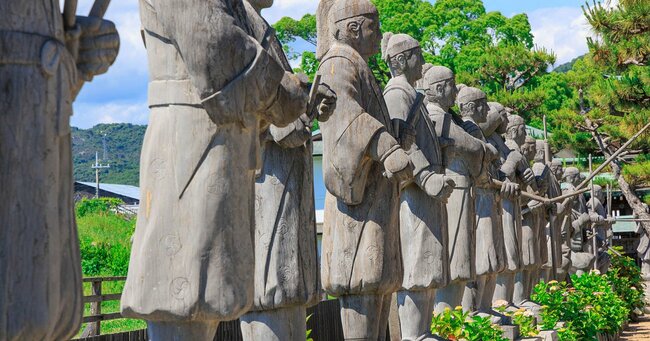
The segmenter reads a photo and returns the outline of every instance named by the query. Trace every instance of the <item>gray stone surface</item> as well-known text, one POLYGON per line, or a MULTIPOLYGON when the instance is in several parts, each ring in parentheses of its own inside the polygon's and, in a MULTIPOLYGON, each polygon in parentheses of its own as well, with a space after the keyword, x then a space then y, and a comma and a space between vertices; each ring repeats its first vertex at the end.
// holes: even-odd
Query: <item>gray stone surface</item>
MULTIPOLYGON (((113 23, 97 17, 78 17, 66 26, 63 21, 58 0, 34 0, 30 1, 0 1, 0 121, 0 340, 68 340, 78 332, 83 312, 79 245, 73 210, 71 139, 69 122, 73 103, 84 82, 106 71, 116 58, 119 47, 119 39, 113 23)), ((74 13, 67 18, 74 19, 74 13)))
POLYGON ((367 0, 337 1, 321 1, 317 14, 318 37, 330 37, 318 40, 319 73, 323 76, 321 80, 337 94, 337 104, 331 119, 320 125, 323 138, 323 175, 326 189, 321 264, 322 285, 328 294, 339 297, 341 304, 341 318, 346 339, 374 340, 384 333, 388 318, 391 294, 401 286, 403 275, 399 240, 399 184, 412 178, 414 168, 409 156, 396 141, 397 131, 392 124, 382 92, 367 63, 369 58, 378 52, 381 39, 377 9, 367 0))
MULTIPOLYGON (((567 223, 571 225, 571 234, 569 238, 571 264, 569 270, 569 274, 576 274, 579 276, 593 269, 595 258, 593 254, 589 250, 587 244, 591 242, 586 238, 592 222, 592 218, 588 213, 585 195, 578 195, 573 197, 569 204, 572 211, 570 218, 567 223)), ((575 187, 581 182, 580 173, 578 169, 574 167, 569 167, 564 170, 563 180, 567 183, 566 187, 562 192, 566 194, 575 191, 575 187)))
POLYGON ((559 337, 557 331, 553 330, 543 330, 541 331, 540 331, 538 336, 544 341, 558 341, 559 339, 559 337))
POLYGON ((520 330, 518 325, 501 325, 500 327, 503 332, 503 337, 510 341, 513 341, 519 339, 520 334, 520 330))
POLYGON ((308 85, 303 79, 287 71, 269 49, 269 39, 273 39, 271 31, 260 25, 259 14, 239 1, 193 2, 140 0, 140 7, 150 71, 149 100, 151 115, 141 154, 140 185, 142 194, 127 280, 122 298, 122 315, 148 320, 149 330, 165 339, 211 339, 219 321, 237 318, 252 307, 254 295, 254 170, 260 167, 260 121, 282 127, 294 122, 307 109, 308 85), (192 334, 203 329, 202 335, 192 334))
POLYGON ((401 193, 400 202, 400 235, 404 273, 401 290, 397 294, 401 338, 411 340, 426 337, 429 332, 436 288, 444 287, 448 281, 448 264, 446 206, 446 201, 454 186, 453 181, 444 177, 441 151, 434 127, 422 102, 417 100, 418 94, 413 86, 422 73, 423 58, 418 42, 409 35, 385 33, 382 43, 382 54, 390 69, 393 77, 385 87, 384 96, 392 122, 399 127, 400 144, 408 153, 415 167, 413 182, 406 184, 401 193))
POLYGON ((436 133, 441 141, 442 155, 442 163, 445 169, 445 175, 453 180, 456 185, 447 203, 450 273, 450 284, 437 292, 435 308, 436 313, 442 312, 445 307, 453 308, 461 304, 466 282, 474 280, 476 275, 475 258, 476 247, 475 232, 476 219, 474 208, 474 199, 470 191, 476 178, 480 176, 485 165, 496 157, 496 152, 494 148, 490 149, 481 141, 467 133, 463 128, 463 121, 458 115, 450 111, 456 98, 457 92, 454 76, 450 69, 439 66, 434 66, 424 75, 424 82, 429 86, 425 91, 428 100, 427 109, 432 120, 435 124, 436 133))

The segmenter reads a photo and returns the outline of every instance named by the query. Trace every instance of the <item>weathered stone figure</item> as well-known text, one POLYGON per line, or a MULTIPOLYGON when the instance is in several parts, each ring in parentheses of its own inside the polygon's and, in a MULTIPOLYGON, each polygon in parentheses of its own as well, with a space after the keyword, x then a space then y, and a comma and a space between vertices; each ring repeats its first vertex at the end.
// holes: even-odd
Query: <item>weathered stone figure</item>
POLYGON ((78 332, 83 312, 79 247, 73 209, 73 192, 71 142, 69 120, 72 113, 72 103, 79 92, 84 81, 105 72, 115 59, 119 48, 119 39, 113 23, 96 17, 77 17, 73 26, 65 27, 58 0, 34 0, 30 1, 0 1, 0 176, 0 340, 68 340, 78 332))
POLYGON ((252 307, 254 290, 254 172, 259 167, 260 147, 259 131, 260 121, 281 126, 294 122, 306 109, 308 97, 307 84, 277 61, 268 50, 268 40, 273 38, 270 30, 264 31, 257 26, 259 15, 245 6, 243 1, 220 0, 208 2, 140 0, 141 18, 148 55, 150 72, 149 101, 151 115, 142 150, 140 174, 142 197, 132 251, 128 277, 122 298, 122 315, 147 320, 149 337, 153 339, 211 340, 220 321, 235 319, 252 307))
POLYGON ((378 52, 381 40, 378 11, 369 0, 337 0, 333 2, 321 2, 317 15, 319 34, 318 51, 323 52, 319 69, 322 79, 337 95, 337 104, 331 119, 321 124, 324 145, 323 156, 323 175, 327 191, 323 231, 321 276, 324 288, 328 294, 338 297, 341 304, 341 316, 345 339, 354 340, 376 340, 385 333, 390 303, 390 295, 401 286, 403 275, 399 240, 399 183, 412 177, 413 166, 408 155, 395 138, 397 132, 392 124, 381 90, 367 64, 369 58, 378 52))
MULTIPOLYGON (((587 238, 587 234, 592 220, 587 211, 586 201, 585 196, 581 194, 574 197, 570 205, 572 212, 569 220, 571 227, 570 247, 571 249, 571 266, 569 272, 571 274, 581 275, 591 270, 595 261, 593 253, 589 252, 585 244, 590 242, 587 238)), ((574 167, 567 167, 564 173, 564 179, 567 185, 562 193, 570 193, 575 191, 575 187, 581 182, 580 173, 578 169, 574 167)))
MULTIPOLYGON (((450 284, 436 292, 435 312, 440 313, 447 307, 453 308, 461 304, 466 283, 475 279, 476 273, 475 254, 476 250, 475 229, 476 221, 473 198, 471 194, 471 189, 476 178, 483 172, 483 168, 496 157, 496 151, 463 130, 463 120, 450 110, 454 103, 457 93, 455 81, 453 72, 446 67, 434 66, 425 75, 424 81, 427 85, 426 94, 428 101, 427 108, 441 142, 442 152, 442 163, 445 168, 445 176, 453 179, 456 185, 447 203, 448 234, 450 270, 450 284)), ((467 92, 462 99, 463 102, 478 100, 478 94, 474 92, 467 92)))
POLYGON ((414 181, 406 185, 401 194, 400 201, 400 236, 404 274, 401 290, 397 292, 397 297, 401 336, 403 340, 423 340, 428 338, 436 289, 443 287, 448 283, 449 271, 448 266, 446 201, 454 186, 453 180, 445 178, 441 152, 434 126, 419 95, 413 87, 417 79, 421 78, 423 58, 419 43, 409 35, 385 33, 382 43, 382 54, 390 69, 393 77, 386 86, 384 96, 394 126, 399 127, 400 143, 409 155, 414 165, 414 181))
MULTIPOLYGON (((522 199, 512 202, 520 207, 515 210, 509 207, 507 202, 504 202, 504 233, 508 234, 510 231, 514 231, 514 238, 516 238, 519 249, 518 268, 513 272, 509 272, 510 266, 507 269, 505 276, 500 276, 497 280, 497 288, 495 291, 495 300, 499 299, 515 304, 519 303, 515 297, 515 289, 523 290, 524 280, 522 272, 526 265, 524 261, 526 251, 524 249, 525 246, 523 228, 523 218, 521 209, 522 199), (515 229, 506 226, 514 223, 515 229), (516 219, 512 223, 510 219, 516 219)), ((522 188, 534 186, 536 178, 529 166, 528 159, 524 156, 520 146, 524 145, 526 136, 526 132, 524 120, 519 115, 508 115, 507 119, 508 121, 505 135, 505 144, 509 150, 508 154, 508 158, 512 157, 512 163, 513 167, 504 172, 517 181, 522 188)), ((508 242, 510 236, 506 236, 506 246, 508 242)))
MULTIPOLYGON (((607 272, 611 263, 608 252, 608 247, 609 239, 612 234, 611 227, 612 223, 607 220, 607 211, 603 203, 605 198, 602 187, 598 185, 594 185, 595 198, 590 198, 586 205, 589 212, 590 216, 595 218, 599 221, 593 223, 596 231, 597 245, 597 264, 598 270, 602 273, 607 272)), ((587 249, 594 254, 593 247, 593 243, 587 243, 587 249)))
MULTIPOLYGON (((512 304, 515 274, 521 269, 521 209, 518 197, 501 196, 502 212, 501 216, 506 254, 506 266, 503 272, 497 275, 495 291, 493 297, 493 302, 502 301, 512 304)), ((506 181, 510 181, 522 186, 534 181, 534 174, 530 169, 524 157, 520 152, 515 141, 521 139, 521 130, 525 133, 525 127, 511 124, 507 111, 501 104, 492 102, 490 109, 499 114, 502 120, 502 125, 498 128, 496 133, 487 137, 487 141, 499 151, 501 164, 500 173, 506 181), (507 140, 501 137, 502 132, 507 140)))
MULTIPOLYGON (((320 286, 318 265, 313 185, 313 174, 310 118, 305 115, 284 128, 262 122, 261 139, 262 169, 256 174, 255 193, 255 229, 254 233, 255 263, 253 309, 240 318, 243 340, 302 340, 306 334, 306 307, 320 299, 320 286)), ((258 37, 273 31, 271 27, 262 17, 254 14, 272 5, 272 1, 248 0, 245 5, 251 19, 251 27, 258 37)), ((287 72, 292 70, 279 42, 273 34, 269 34, 263 46, 275 60, 279 62, 287 72)), ((327 116, 320 116, 321 121, 327 116)))
MULTIPOLYGON (((474 191, 476 235, 476 249, 475 260, 477 277, 475 281, 468 282, 465 289, 463 300, 463 308, 468 311, 484 310, 482 312, 490 312, 492 297, 497 273, 503 271, 505 264, 505 250, 503 242, 503 233, 500 212, 500 206, 498 194, 492 187, 491 179, 498 179, 498 164, 494 163, 499 159, 495 149, 493 159, 486 163, 480 175, 474 182, 474 191), (489 299, 486 305, 481 304, 483 296, 485 291, 489 292, 489 299)), ((484 92, 476 88, 466 87, 460 90, 457 101, 466 131, 476 138, 487 144, 480 124, 487 124, 487 116, 489 109, 487 98, 484 92)), ((515 192, 517 185, 507 181, 504 185, 506 193, 515 192)), ((489 148, 495 148, 489 144, 489 148)))

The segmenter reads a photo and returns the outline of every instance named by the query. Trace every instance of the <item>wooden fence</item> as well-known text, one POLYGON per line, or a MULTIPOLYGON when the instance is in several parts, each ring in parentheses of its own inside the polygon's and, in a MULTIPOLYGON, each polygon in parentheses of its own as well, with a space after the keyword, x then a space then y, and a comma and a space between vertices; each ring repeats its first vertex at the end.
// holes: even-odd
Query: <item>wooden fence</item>
MULTIPOLYGON (((87 283, 91 283, 91 295, 84 296, 83 303, 90 303, 90 315, 83 318, 83 322, 88 324, 78 340, 97 341, 147 341, 146 330, 140 330, 115 334, 101 335, 101 322, 122 318, 121 313, 101 313, 101 302, 120 300, 121 293, 102 294, 102 283, 107 282, 124 281, 127 277, 94 277, 82 279, 87 283)), ((307 316, 311 316, 307 322, 307 329, 311 331, 311 336, 314 341, 328 341, 343 340, 343 333, 340 318, 340 308, 338 300, 327 300, 307 309, 307 316)), ((241 341, 242 337, 240 329, 239 320, 221 322, 215 337, 214 341, 241 341)))

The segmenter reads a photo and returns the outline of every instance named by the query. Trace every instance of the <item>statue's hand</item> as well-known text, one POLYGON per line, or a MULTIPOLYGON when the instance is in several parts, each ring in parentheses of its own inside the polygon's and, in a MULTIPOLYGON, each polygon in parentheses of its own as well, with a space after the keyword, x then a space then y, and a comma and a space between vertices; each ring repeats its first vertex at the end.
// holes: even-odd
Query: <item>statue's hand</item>
POLYGON ((512 200, 516 198, 516 197, 520 195, 520 189, 518 184, 510 181, 506 179, 503 183, 500 191, 503 196, 507 199, 512 200))
POLYGON ((414 167, 407 153, 402 149, 398 148, 384 158, 383 164, 386 172, 386 176, 390 179, 395 179, 399 183, 406 181, 413 178, 413 173, 414 167))
POLYGON ((523 180, 526 184, 530 185, 533 184, 536 179, 534 172, 529 168, 526 168, 522 175, 523 176, 523 180))
POLYGON ((595 212, 590 212, 589 215, 589 220, 593 223, 598 223, 603 221, 604 220, 602 216, 595 212))
POLYGON ((456 185, 453 179, 440 174, 433 174, 427 179, 424 188, 425 192, 431 197, 439 200, 445 203, 447 202, 449 197, 452 193, 456 185))
POLYGON ((327 121, 331 116, 336 108, 337 98, 336 94, 328 85, 321 83, 318 89, 317 101, 319 101, 319 105, 317 107, 318 112, 317 120, 323 122, 327 121))
POLYGON ((80 77, 85 81, 90 81, 94 76, 105 73, 114 62, 117 56, 119 50, 120 42, 119 36, 114 24, 110 21, 94 17, 89 17, 77 16, 76 20, 78 31, 74 30, 66 34, 66 44, 75 58, 80 77))

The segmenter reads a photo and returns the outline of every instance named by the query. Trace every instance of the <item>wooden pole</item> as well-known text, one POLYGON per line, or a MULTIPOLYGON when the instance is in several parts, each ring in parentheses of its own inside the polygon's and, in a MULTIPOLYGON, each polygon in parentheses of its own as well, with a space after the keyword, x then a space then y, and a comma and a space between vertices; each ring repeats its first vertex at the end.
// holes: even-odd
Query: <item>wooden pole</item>
POLYGON ((75 26, 76 22, 76 16, 78 0, 66 0, 64 4, 63 16, 63 20, 65 29, 71 29, 75 26))
MULTIPOLYGON (((551 270, 552 279, 557 279, 556 257, 555 246, 557 241, 557 237, 555 231, 555 220, 552 216, 550 207, 548 207, 547 211, 549 219, 548 220, 551 243, 551 270)), ((544 148, 544 156, 546 165, 550 169, 552 162, 552 158, 551 153, 550 146, 548 142, 547 119, 546 115, 543 116, 544 148)), ((555 203, 550 201, 551 205, 555 205, 555 203)), ((553 177, 553 175, 549 175, 553 177)))
POLYGON ((92 17, 103 18, 107 10, 110 3, 110 0, 96 0, 93 5, 89 13, 89 16, 92 17))
MULTIPOLYGON (((525 197, 525 198, 538 201, 543 203, 546 204, 550 202, 548 198, 542 197, 538 195, 529 192, 523 191, 521 191, 521 196, 525 197)), ((500 189, 504 183, 501 181, 493 179, 492 182, 495 189, 500 189)))

